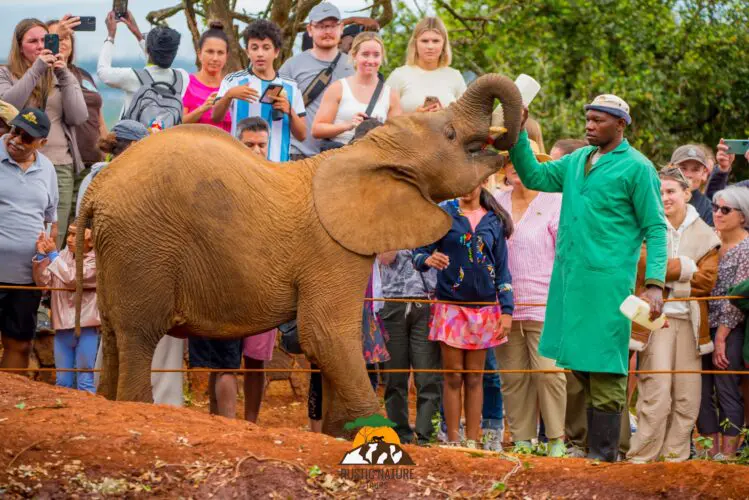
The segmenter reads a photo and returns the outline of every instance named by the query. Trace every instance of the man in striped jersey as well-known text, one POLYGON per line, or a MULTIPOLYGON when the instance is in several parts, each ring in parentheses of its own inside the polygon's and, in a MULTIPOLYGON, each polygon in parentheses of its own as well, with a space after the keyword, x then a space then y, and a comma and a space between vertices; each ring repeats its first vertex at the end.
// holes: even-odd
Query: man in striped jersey
POLYGON ((232 135, 236 136, 238 123, 245 118, 256 116, 265 120, 270 126, 270 139, 268 147, 268 159, 275 162, 288 161, 292 134, 298 141, 304 141, 307 131, 303 99, 295 83, 289 80, 279 77, 272 64, 280 53, 282 42, 282 33, 277 24, 266 20, 259 20, 250 24, 244 32, 244 39, 251 65, 246 69, 227 75, 222 81, 212 113, 213 122, 220 122, 227 110, 231 108, 232 124, 232 135), (272 103, 261 103, 260 100, 269 86, 280 86, 284 89, 278 96, 271 98, 272 103))

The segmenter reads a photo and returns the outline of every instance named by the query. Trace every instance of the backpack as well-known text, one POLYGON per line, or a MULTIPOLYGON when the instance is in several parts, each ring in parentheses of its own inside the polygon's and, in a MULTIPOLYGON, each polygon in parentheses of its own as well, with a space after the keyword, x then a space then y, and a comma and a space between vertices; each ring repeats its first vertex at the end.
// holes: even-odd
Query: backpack
POLYGON ((131 119, 139 122, 148 128, 156 121, 160 121, 163 129, 178 125, 182 122, 183 108, 182 97, 183 81, 182 74, 172 69, 173 79, 171 84, 167 82, 156 82, 147 70, 143 69, 134 71, 142 86, 136 91, 128 108, 123 115, 121 119, 131 119))

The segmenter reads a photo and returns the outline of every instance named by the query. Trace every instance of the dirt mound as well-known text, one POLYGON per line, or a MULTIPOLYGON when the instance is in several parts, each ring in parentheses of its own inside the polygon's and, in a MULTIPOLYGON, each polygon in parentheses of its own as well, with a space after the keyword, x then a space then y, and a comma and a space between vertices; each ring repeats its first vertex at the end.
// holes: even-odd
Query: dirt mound
POLYGON ((0 449, 0 497, 66 498, 71 496, 88 497, 108 495, 210 498, 274 498, 361 497, 398 498, 422 496, 443 497, 451 495, 485 497, 499 495, 506 487, 505 496, 521 498, 567 497, 620 499, 629 498, 745 498, 749 493, 749 475, 746 468, 698 461, 681 464, 596 464, 582 460, 481 456, 452 450, 403 446, 417 466, 393 472, 392 466, 363 469, 370 479, 342 479, 339 463, 352 446, 348 442, 291 428, 264 428, 240 421, 211 416, 199 411, 133 403, 115 403, 85 393, 57 388, 13 375, 0 374, 0 431, 3 437, 0 449))

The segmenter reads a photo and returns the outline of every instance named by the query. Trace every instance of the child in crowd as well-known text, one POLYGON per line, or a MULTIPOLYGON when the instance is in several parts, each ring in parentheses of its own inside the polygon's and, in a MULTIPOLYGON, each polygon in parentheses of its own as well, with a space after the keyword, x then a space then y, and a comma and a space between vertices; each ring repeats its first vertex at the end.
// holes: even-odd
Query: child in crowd
POLYGON ((302 142, 306 136, 305 109, 301 93, 294 82, 279 77, 274 68, 274 62, 280 53, 283 37, 280 27, 271 21, 259 20, 250 24, 243 34, 250 63, 250 68, 227 75, 222 81, 212 113, 212 120, 217 123, 223 119, 227 110, 231 110, 231 134, 236 137, 238 133, 237 126, 240 121, 249 117, 259 116, 270 124, 270 141, 267 158, 272 161, 279 162, 289 161, 290 134, 302 142), (282 91, 274 97, 269 95, 269 102, 260 102, 269 86, 281 87, 282 91))
MULTIPOLYGON (((55 364, 57 368, 68 369, 93 369, 98 351, 100 318, 97 307, 96 293, 93 289, 96 285, 96 268, 95 255, 92 247, 91 230, 85 228, 84 246, 80 251, 84 252, 83 275, 83 288, 80 337, 75 334, 75 291, 52 291, 52 323, 55 330, 54 346, 55 364)), ((37 239, 37 254, 32 261, 34 282, 39 286, 59 288, 74 288, 76 284, 76 236, 78 228, 71 224, 68 229, 66 248, 58 253, 55 240, 42 232, 37 239)), ((57 372, 56 385, 71 388, 75 388, 94 393, 96 389, 93 372, 57 372)))
MULTIPOLYGON (((494 302, 498 300, 500 304, 480 307, 440 303, 433 306, 429 340, 440 342, 443 366, 447 370, 484 370, 487 351, 505 342, 511 327, 514 304, 508 261, 507 238, 511 235, 513 226, 509 215, 484 187, 480 186, 466 196, 445 202, 440 205, 453 219, 452 228, 442 239, 428 246, 417 249, 413 257, 414 268, 422 272, 434 267, 438 272, 436 299, 459 302, 494 302)), ((464 405, 466 425, 466 447, 477 448, 482 417, 483 390, 481 373, 445 373, 443 401, 449 444, 458 445, 461 409, 464 405), (461 406, 461 388, 465 392, 461 406)))

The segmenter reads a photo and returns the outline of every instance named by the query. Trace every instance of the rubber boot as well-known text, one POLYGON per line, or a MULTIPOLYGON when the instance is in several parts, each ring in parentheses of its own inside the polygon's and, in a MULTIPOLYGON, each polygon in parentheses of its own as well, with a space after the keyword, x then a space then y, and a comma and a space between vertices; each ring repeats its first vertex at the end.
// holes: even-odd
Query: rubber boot
POLYGON ((611 462, 616 462, 618 454, 621 429, 621 424, 622 412, 607 412, 593 408, 591 415, 590 425, 588 429, 588 445, 589 449, 587 457, 589 459, 611 462))

